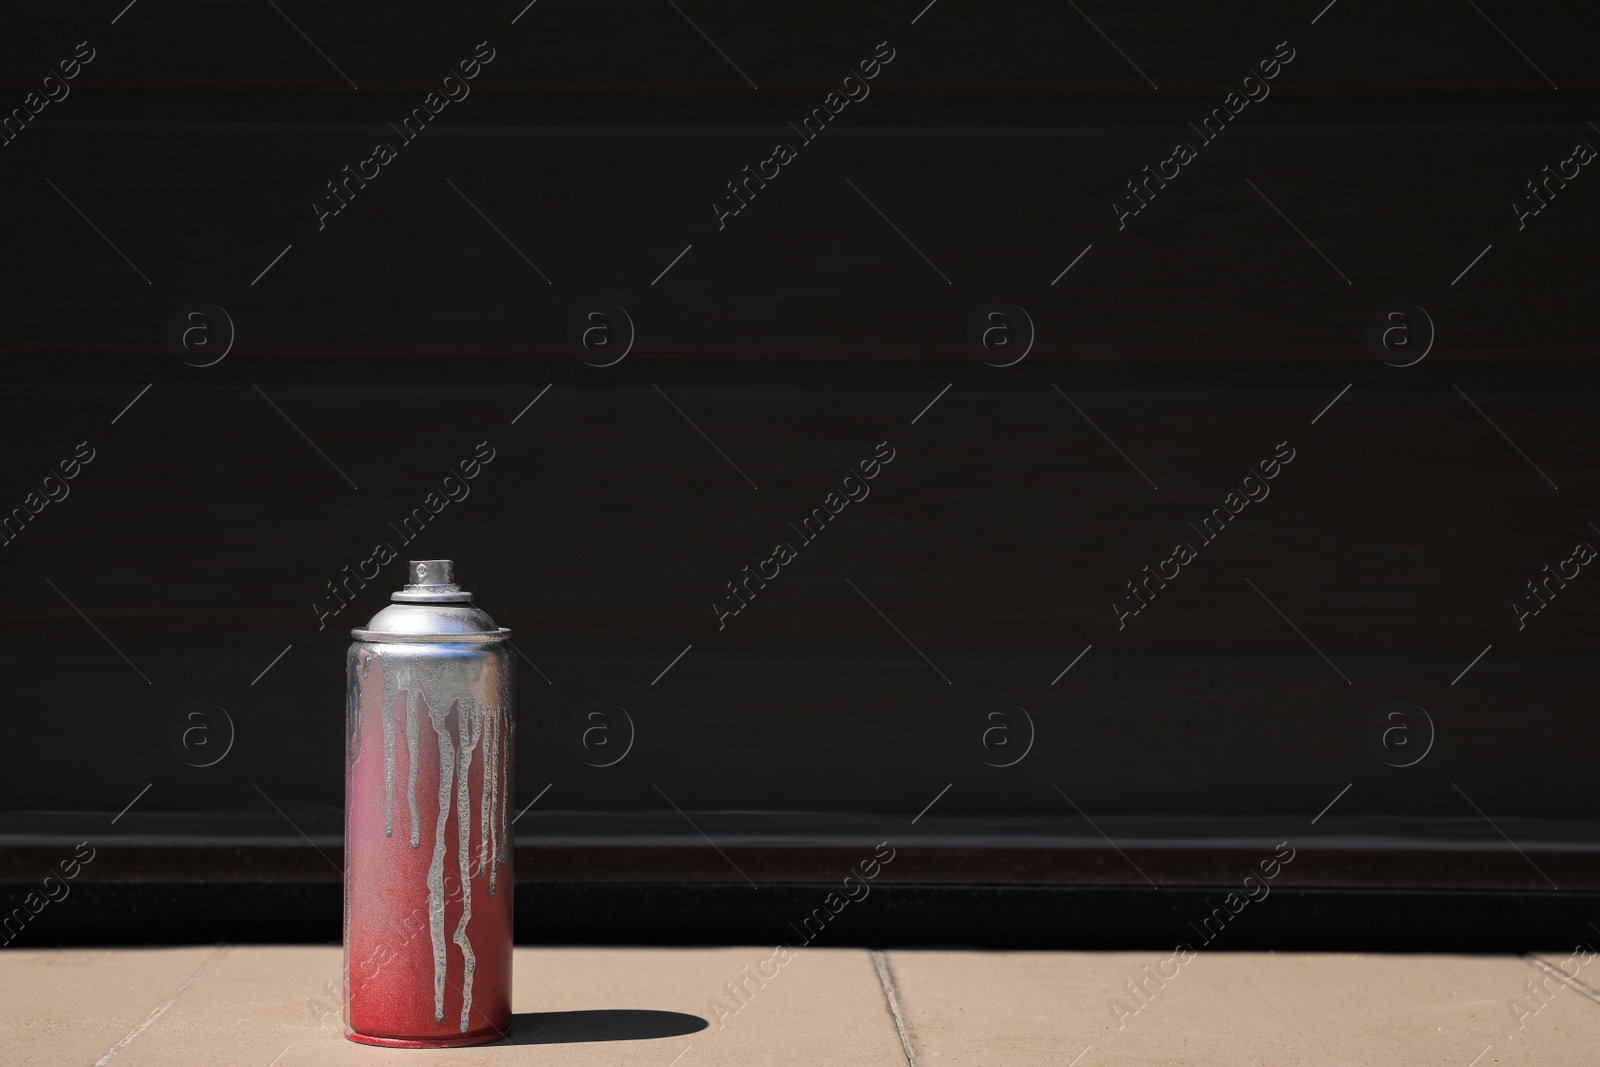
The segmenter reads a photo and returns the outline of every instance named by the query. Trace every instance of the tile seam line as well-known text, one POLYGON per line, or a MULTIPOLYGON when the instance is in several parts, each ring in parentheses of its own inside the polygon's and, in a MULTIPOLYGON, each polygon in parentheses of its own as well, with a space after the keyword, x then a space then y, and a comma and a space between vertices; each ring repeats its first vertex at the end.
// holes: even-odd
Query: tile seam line
POLYGON ((230 951, 232 946, 224 945, 209 957, 178 989, 174 994, 147 1015, 143 1021, 114 1045, 106 1054, 96 1061, 94 1067, 103 1067, 122 1051, 155 1022, 180 999, 182 995, 198 982, 212 966, 230 951))
POLYGON ((1577 981, 1575 977, 1568 976, 1557 967, 1552 966, 1536 956, 1531 954, 1527 954, 1521 957, 1534 968, 1554 977, 1564 985, 1571 988, 1582 996, 1600 1004, 1600 993, 1577 981))
POLYGON ((899 1005, 897 990, 887 957, 880 949, 869 949, 876 974, 909 1067, 920 1067, 914 1041, 899 1005))

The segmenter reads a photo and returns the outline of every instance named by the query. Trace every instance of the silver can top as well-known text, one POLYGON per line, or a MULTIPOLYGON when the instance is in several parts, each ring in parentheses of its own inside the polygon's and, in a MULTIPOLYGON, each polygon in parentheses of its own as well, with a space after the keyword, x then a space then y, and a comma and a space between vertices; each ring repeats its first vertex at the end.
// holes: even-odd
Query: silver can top
POLYGON ((511 631, 497 626, 489 615, 475 604, 471 593, 461 589, 455 580, 453 560, 422 560, 409 562, 406 583, 402 589, 391 594, 391 603, 374 615, 365 628, 351 630, 356 640, 373 642, 396 641, 455 641, 478 642, 504 640, 511 631))

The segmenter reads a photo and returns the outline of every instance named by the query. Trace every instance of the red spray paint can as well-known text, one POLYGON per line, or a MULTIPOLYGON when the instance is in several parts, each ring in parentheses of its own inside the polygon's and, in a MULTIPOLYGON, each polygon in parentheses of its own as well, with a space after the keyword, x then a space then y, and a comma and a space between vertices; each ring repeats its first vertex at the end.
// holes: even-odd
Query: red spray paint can
POLYGON ((356 1042, 397 1047, 446 1047, 485 1043, 510 1035, 513 912, 512 843, 508 812, 514 748, 514 665, 506 629, 499 628, 455 582, 451 560, 412 561, 407 585, 362 629, 355 629, 347 660, 347 756, 345 845, 344 1000, 346 1037, 356 1042))

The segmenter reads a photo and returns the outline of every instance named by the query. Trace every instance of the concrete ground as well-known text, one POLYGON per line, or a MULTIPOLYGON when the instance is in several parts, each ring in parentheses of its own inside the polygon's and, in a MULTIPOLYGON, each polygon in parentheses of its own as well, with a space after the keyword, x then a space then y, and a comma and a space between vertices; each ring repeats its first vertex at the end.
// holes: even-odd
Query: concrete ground
POLYGON ((473 1067, 498 1064, 625 1065, 684 1067, 815 1064, 897 1067, 1169 1065, 1342 1067, 1359 1064, 1413 1064, 1446 1067, 1595 1063, 1600 1053, 1600 964, 1565 952, 1520 956, 1203 953, 1186 960, 1164 952, 1012 952, 804 948, 763 982, 751 977, 772 948, 518 948, 512 1039, 478 1048, 419 1052, 359 1046, 343 1038, 339 1001, 341 954, 337 946, 236 946, 176 948, 0 950, 0 1064, 10 1067, 75 1064, 126 1067, 331 1067, 344 1064, 473 1067))

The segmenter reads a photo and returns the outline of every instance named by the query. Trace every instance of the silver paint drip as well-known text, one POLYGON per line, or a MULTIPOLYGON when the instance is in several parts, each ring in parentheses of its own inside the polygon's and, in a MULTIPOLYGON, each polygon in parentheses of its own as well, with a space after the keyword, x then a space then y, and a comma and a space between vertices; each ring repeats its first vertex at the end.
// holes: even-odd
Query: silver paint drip
POLYGON ((462 911, 453 939, 462 952, 464 963, 463 998, 459 1029, 464 1033, 468 1028, 475 968, 475 957, 467 931, 472 913, 472 902, 470 864, 472 823, 468 792, 472 755, 482 736, 482 720, 475 701, 463 700, 458 703, 457 726, 460 733, 459 758, 456 795, 458 862, 463 894, 462 911))
POLYGON ((435 965, 435 1019, 441 1023, 444 1018, 444 994, 447 963, 444 932, 445 895, 443 881, 443 865, 446 823, 450 809, 449 803, 455 767, 454 746, 445 721, 455 702, 450 702, 442 713, 429 704, 429 713, 438 742, 440 772, 436 828, 433 854, 428 873, 430 931, 435 965))
POLYGON ((408 767, 408 796, 411 832, 410 842, 411 848, 418 848, 420 844, 420 817, 416 791, 417 787, 418 762, 417 757, 420 724, 418 714, 417 693, 412 689, 407 689, 406 736, 409 760, 408 767))
POLYGON ((483 778, 480 844, 476 876, 482 877, 487 870, 490 840, 494 831, 494 821, 491 816, 494 811, 495 791, 496 743, 498 716, 492 708, 487 708, 483 720, 485 736, 483 743, 483 778))
MULTIPOLYGON (((515 752, 515 718, 508 716, 505 721, 504 740, 501 764, 501 800, 499 811, 500 830, 496 843, 496 865, 506 863, 511 855, 512 823, 509 813, 509 799, 512 794, 514 782, 509 774, 515 752)), ((493 891, 494 869, 491 873, 491 891, 493 891)))

